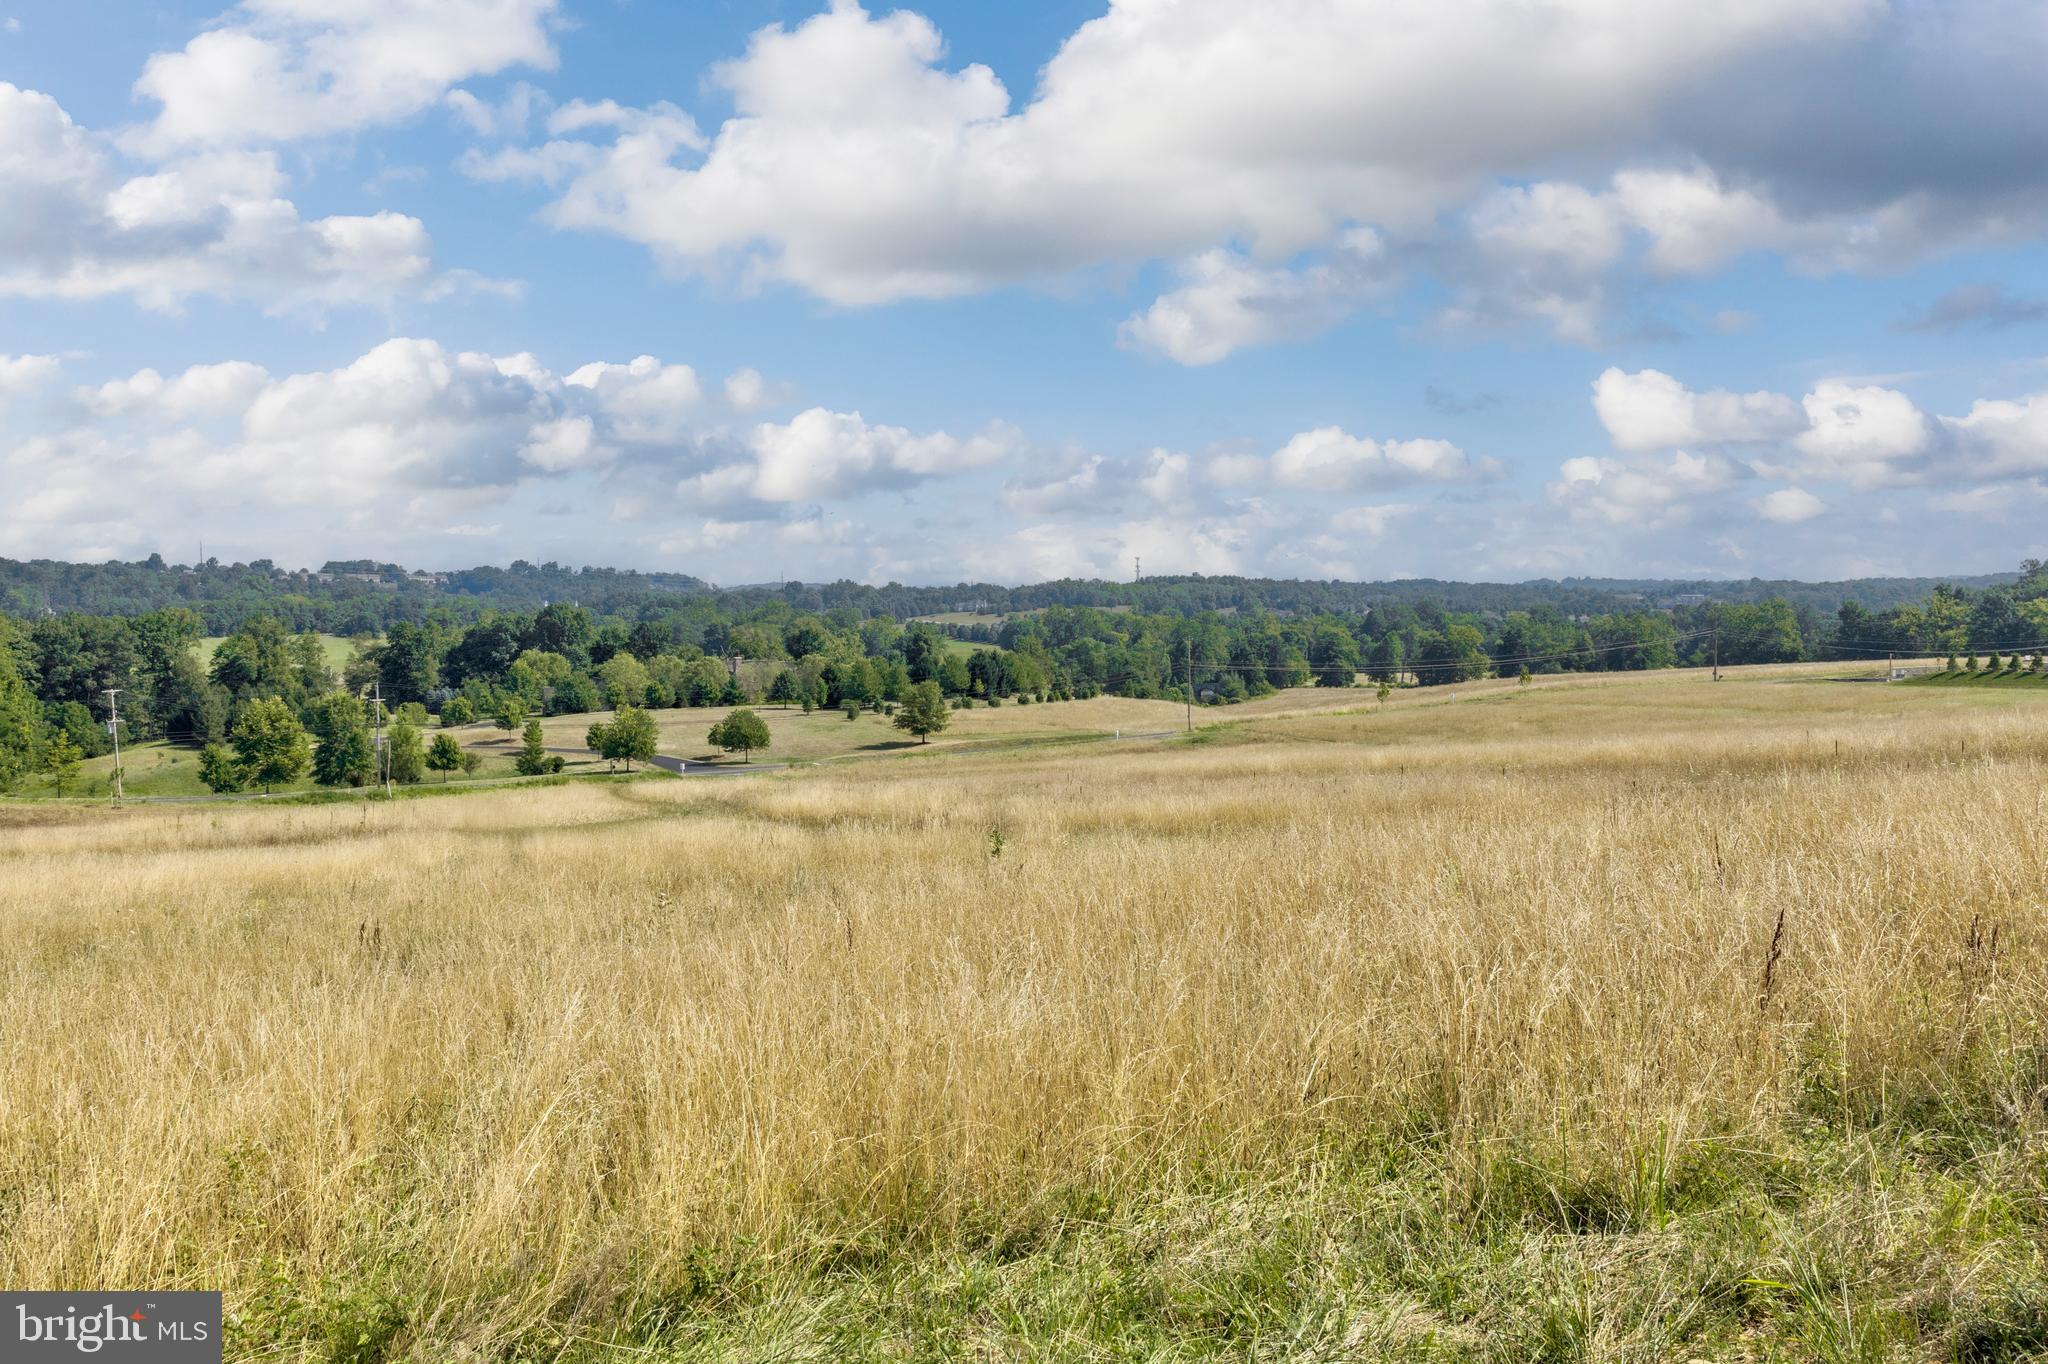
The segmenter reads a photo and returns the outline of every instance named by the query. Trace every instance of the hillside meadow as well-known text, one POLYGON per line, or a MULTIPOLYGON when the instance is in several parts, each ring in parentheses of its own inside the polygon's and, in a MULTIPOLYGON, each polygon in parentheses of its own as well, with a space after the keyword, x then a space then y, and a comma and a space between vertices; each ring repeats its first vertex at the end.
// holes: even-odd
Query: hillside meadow
MULTIPOLYGON (((1217 713, 1193 737, 967 749, 714 781, 648 780, 342 805, 0 808, 0 1280, 225 1289, 231 1359, 360 1361, 710 1359, 2025 1360, 2048 1352, 2048 707, 2029 691, 1838 682, 1812 668, 1488 684, 1376 703, 1370 692, 1299 693, 1217 713)), ((961 713, 987 724, 1043 723, 1030 707, 961 713)))
MULTIPOLYGON (((799 707, 756 704, 750 708, 768 725, 772 745, 752 756, 753 762, 804 763, 954 749, 983 749, 1108 739, 1124 735, 1162 735, 1260 717, 1340 711, 1365 705, 1369 692, 1304 688, 1284 691, 1239 706, 1187 708, 1180 702, 1105 696, 1079 700, 986 706, 948 711, 948 727, 924 743, 894 726, 888 715, 862 710, 851 721, 837 708, 804 713, 799 707)), ((662 753, 702 761, 742 762, 740 756, 724 754, 706 739, 709 729, 729 712, 727 707, 688 707, 652 710, 662 753)), ((583 745, 590 724, 613 719, 609 711, 543 718, 547 745, 565 748, 583 745)), ((461 732, 465 743, 489 754, 517 744, 517 736, 477 725, 461 732)))
MULTIPOLYGON (((320 633, 317 637, 320 641, 322 656, 327 667, 339 677, 358 648, 357 641, 331 634, 320 633)), ((196 641, 193 647, 203 665, 210 665, 219 646, 224 640, 225 636, 206 636, 196 641)), ((365 642, 374 642, 374 638, 365 636, 365 642)))

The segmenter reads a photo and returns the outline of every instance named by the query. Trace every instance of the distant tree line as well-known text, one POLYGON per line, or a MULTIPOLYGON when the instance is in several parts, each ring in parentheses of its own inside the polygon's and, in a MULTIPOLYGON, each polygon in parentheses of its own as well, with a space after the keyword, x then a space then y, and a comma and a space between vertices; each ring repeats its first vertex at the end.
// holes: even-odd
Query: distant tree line
MULTIPOLYGON (((398 621, 475 621, 490 611, 534 612, 554 602, 580 604, 601 617, 639 618, 689 602, 702 604, 704 625, 778 603, 814 616, 849 609, 862 618, 885 614, 901 621, 960 610, 1006 615, 1056 606, 1194 616, 1203 612, 1356 617, 1393 605, 1434 605, 1443 611, 1491 618, 1547 607, 1570 619, 1644 608, 1659 610, 1694 601, 1748 605, 1774 599, 1825 616, 1851 600, 1875 612, 1924 600, 1937 580, 1901 578, 1837 582, 1568 579, 1505 584, 1416 579, 1376 583, 1200 576, 1156 577, 1133 583, 1067 579, 1021 586, 974 583, 934 586, 790 583, 719 589, 693 576, 524 562, 428 574, 370 560, 332 561, 315 570, 286 570, 271 562, 171 564, 154 555, 144 561, 81 564, 0 559, 0 612, 30 619, 51 612, 136 617, 174 606, 194 612, 210 637, 235 633, 259 617, 275 619, 290 633, 382 634, 398 621)), ((2010 574, 1952 580, 1959 588, 1978 589, 2012 583, 2010 574)), ((717 640, 694 641, 716 653, 717 640)))
MULTIPOLYGON (((521 734, 536 717, 612 710, 614 761, 644 761, 649 754, 635 711, 676 707, 794 706, 887 712, 920 738, 943 726, 944 708, 1117 695, 1231 703, 1289 686, 1448 685, 1492 675, 1638 670, 1919 653, 2017 651, 2048 637, 2048 570, 2033 560, 1988 588, 1936 584, 1919 598, 1875 608, 1847 599, 1825 613, 1807 599, 1629 601, 1580 612, 1554 601, 1462 609, 1432 598, 1391 597, 1352 609, 1169 606, 1178 592, 1199 603, 1231 579, 1074 587, 1134 592, 1160 609, 1058 603, 950 625, 903 619, 880 605, 894 589, 860 588, 839 604, 818 604, 834 591, 799 586, 723 593, 654 585, 650 575, 572 573, 552 565, 476 571, 514 580, 606 579, 626 605, 610 611, 559 600, 516 610, 404 588, 378 600, 425 600, 420 612, 357 633, 345 664, 333 667, 323 640, 291 609, 241 618, 206 654, 209 618, 189 605, 0 616, 0 786, 39 769, 56 774, 107 751, 105 691, 120 688, 124 739, 165 739, 209 748, 207 767, 223 784, 282 785, 308 773, 326 785, 366 784, 387 760, 397 781, 452 771, 462 751, 426 743, 423 729, 489 721, 521 734), (394 720, 382 755, 373 748, 364 696, 375 691, 394 720)), ((117 568, 178 576, 171 568, 107 565, 110 583, 126 581, 117 568)), ((400 574, 394 567, 329 565, 335 571, 400 574)), ((1264 584, 1315 592, 1344 584, 1264 584)), ((724 738, 756 738, 745 723, 724 738)))

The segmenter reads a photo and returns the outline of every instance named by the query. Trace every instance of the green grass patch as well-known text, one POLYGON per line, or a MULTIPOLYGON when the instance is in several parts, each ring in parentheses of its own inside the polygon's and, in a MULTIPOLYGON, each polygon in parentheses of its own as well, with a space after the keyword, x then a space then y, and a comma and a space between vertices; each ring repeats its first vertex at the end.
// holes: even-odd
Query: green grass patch
MULTIPOLYGON (((631 773, 607 771, 601 763, 574 764, 563 773, 529 777, 514 774, 395 787, 389 799, 404 801, 472 795, 508 787, 548 787, 590 782, 613 784, 675 779, 672 774, 653 767, 638 768, 631 773)), ((272 799, 269 803, 313 805, 352 801, 388 799, 380 786, 360 788, 315 787, 272 799)))
MULTIPOLYGON (((338 676, 354 653, 355 645, 349 638, 328 634, 320 634, 320 639, 327 666, 338 676)), ((214 654, 225 637, 206 637, 197 641, 194 646, 202 665, 210 665, 214 654)))
POLYGON ((397 1246, 368 1240, 336 1256, 346 1270, 310 1286, 279 1281, 233 1314, 231 1354, 270 1353, 357 1364, 451 1356, 469 1344, 480 1358, 596 1363, 620 1358, 944 1361, 977 1359, 1486 1361, 1729 1359, 1840 1362, 1908 1360, 2026 1361, 2048 1350, 2048 1282, 2039 1220, 1956 1219, 1953 1209, 1991 1199, 2024 1156, 2013 1134, 1986 1133, 2000 1159, 1959 1174, 1933 1171, 1897 1130, 1846 1136, 1821 1131, 1766 1151, 1723 1137, 1681 1142, 1653 1133, 1624 1165, 1595 1172, 1557 1154, 1383 1137, 1303 1152, 1287 1166, 1179 1170, 1143 1185, 1076 1179, 1025 1206, 980 1206, 943 1222, 851 1217, 840 1231, 770 1253, 745 1244, 709 1245, 659 1261, 622 1252, 615 1281, 565 1290, 508 1270, 455 1313, 430 1309, 420 1286, 432 1278, 397 1246))
MULTIPOLYGON (((199 746, 156 741, 122 746, 123 793, 130 798, 201 798, 215 795, 199 778, 199 746)), ((111 796, 114 759, 110 754, 81 762, 79 775, 60 795, 46 774, 32 774, 16 784, 12 797, 31 800, 75 799, 104 800, 111 796)), ((500 751, 482 750, 485 758, 476 772, 429 773, 419 786, 401 789, 413 791, 486 787, 519 777, 513 762, 517 746, 500 751)), ((356 788, 320 788, 309 777, 273 790, 272 795, 302 794, 317 798, 360 799, 363 792, 356 788)), ((599 759, 568 757, 568 775, 578 777, 607 770, 599 759)))

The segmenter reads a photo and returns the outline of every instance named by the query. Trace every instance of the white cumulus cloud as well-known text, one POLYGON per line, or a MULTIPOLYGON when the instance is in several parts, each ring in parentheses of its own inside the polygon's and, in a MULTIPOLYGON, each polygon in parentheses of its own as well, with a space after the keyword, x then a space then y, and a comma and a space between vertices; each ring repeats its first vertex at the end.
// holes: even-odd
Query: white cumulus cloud
POLYGON ((1766 521, 1787 525, 1800 524, 1826 512, 1826 506, 1818 497, 1796 486, 1776 490, 1765 496, 1759 504, 1759 513, 1766 521))
POLYGON ((1576 518, 1621 528, 1652 530, 1687 523, 1701 505, 1750 476, 1747 469, 1724 456, 1678 451, 1665 458, 1622 460, 1580 456, 1561 463, 1559 477, 1546 487, 1547 500, 1576 518))
MULTIPOLYGON (((1267 265, 1365 224, 1412 229, 1515 169, 1621 142, 1616 130, 1639 126, 1743 57, 1850 34, 1879 12, 1874 0, 1731 0, 1708 11, 1692 4, 1542 0, 1506 9, 1477 0, 1392 0, 1376 5, 1297 0, 1247 7, 1233 0, 1121 0, 1069 36, 1021 107, 986 66, 948 66, 939 30, 915 12, 872 14, 847 0, 793 27, 768 26, 712 78, 733 100, 733 115, 706 139, 678 119, 602 141, 567 141, 497 173, 549 174, 564 186, 550 221, 639 240, 684 269, 716 269, 736 257, 746 270, 848 305, 951 295, 1063 274, 1101 262, 1190 256, 1237 238, 1267 265)), ((1284 280, 1247 280, 1235 292, 1287 292, 1284 280)))
POLYGON ((916 482, 991 466, 1022 451, 1022 437, 1015 428, 998 423, 970 437, 958 438, 942 431, 919 434, 901 427, 869 424, 859 413, 812 408, 781 424, 766 423, 756 427, 749 443, 756 464, 751 492, 765 502, 793 502, 842 497, 873 490, 907 487, 916 482))
POLYGON ((1862 488, 1915 480, 1919 475, 1919 459, 1930 451, 1936 428, 1906 394, 1889 388, 1832 381, 1821 382, 1802 400, 1809 427, 1796 438, 1796 446, 1807 458, 1808 467, 1862 488))
POLYGON ((32 354, 10 355, 0 353, 0 402, 43 386, 55 378, 61 369, 61 361, 55 356, 32 354))
POLYGON ((1157 299, 1148 309, 1124 322, 1119 335, 1126 345, 1157 351, 1184 365, 1210 365, 1247 346, 1311 338, 1342 322, 1362 301, 1385 288, 1393 274, 1380 236, 1369 229, 1360 228, 1344 233, 1323 260, 1300 270, 1262 267, 1234 252, 1218 249, 1202 253, 1181 264, 1181 286, 1157 299))
MULTIPOLYGON (((161 106, 152 122, 135 134, 136 145, 158 152, 193 146, 227 146, 290 142, 397 123, 443 100, 460 81, 517 67, 552 69, 556 58, 548 28, 557 0, 351 0, 344 5, 315 0, 244 0, 217 25, 197 35, 182 50, 153 54, 135 84, 135 95, 161 106)), ((481 105, 471 97, 456 108, 476 123, 481 105)))
POLYGON ((1328 493, 1426 483, 1466 483, 1494 477, 1500 472, 1496 461, 1472 458, 1457 446, 1439 438, 1383 441, 1353 436, 1336 426, 1300 432, 1271 456, 1268 466, 1273 482, 1283 488, 1328 493))
POLYGON ((1630 374, 1612 366, 1595 379, 1593 400, 1596 412, 1618 449, 1644 451, 1678 446, 1758 442, 1785 439, 1803 430, 1808 418, 1800 405, 1787 396, 1762 391, 1743 394, 1719 390, 1698 393, 1670 375, 1651 368, 1630 374))
POLYGON ((173 160, 144 175, 124 176, 106 141, 75 124, 51 96, 0 82, 0 202, 0 296, 87 299, 129 294, 151 308, 171 308, 192 295, 246 296, 275 308, 371 304, 448 287, 453 281, 435 274, 428 232, 417 218, 390 212, 305 219, 282 193, 284 179, 270 154, 208 154, 173 160))

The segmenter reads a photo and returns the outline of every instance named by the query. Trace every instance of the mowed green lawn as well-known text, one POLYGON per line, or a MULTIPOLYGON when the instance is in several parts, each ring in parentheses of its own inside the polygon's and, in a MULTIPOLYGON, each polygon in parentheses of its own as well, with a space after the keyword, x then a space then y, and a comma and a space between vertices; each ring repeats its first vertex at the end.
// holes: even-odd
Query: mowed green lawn
MULTIPOLYGON (((925 623, 943 625, 983 625, 1000 626, 1008 617, 1001 614, 970 612, 945 612, 912 618, 912 623, 925 623)), ((1033 614, 1029 612, 1017 612, 1019 616, 1033 614)))
MULTIPOLYGON (((328 667, 338 676, 354 653, 355 645, 353 641, 344 637, 321 633, 320 638, 328 667)), ((214 654, 225 637, 205 637, 194 643, 202 664, 210 664, 214 654)))
MULTIPOLYGON (((850 722, 840 710, 819 710, 806 715, 798 707, 751 706, 768 726, 773 740, 769 749, 751 755, 754 762, 814 761, 864 752, 885 752, 916 744, 916 740, 894 727, 889 717, 863 712, 850 722)), ((660 735, 658 749, 664 755, 706 761, 742 763, 742 756, 725 754, 707 740, 707 732, 730 712, 728 707, 688 707, 652 711, 660 735)), ((549 748, 583 748, 590 725, 611 719, 611 712, 544 717, 543 728, 549 748)), ((465 739, 486 748, 515 749, 518 742, 516 734, 480 739, 465 739)))
MULTIPOLYGON (((999 706, 950 711, 948 727, 924 744, 894 726, 893 717, 862 711, 850 722, 840 710, 818 710, 806 716, 799 707, 750 706, 768 725, 773 739, 770 748, 751 755, 754 762, 802 762, 1076 739, 1094 739, 1178 732, 1187 726, 1190 714, 1181 702, 1103 696, 1092 699, 1019 705, 1013 699, 999 706)), ((1360 690, 1299 688, 1236 706, 1197 706, 1192 712, 1193 727, 1200 728, 1248 719, 1352 709, 1370 704, 1371 693, 1360 690)), ((741 763, 741 756, 722 754, 707 738, 708 731, 728 713, 726 706, 654 710, 661 754, 700 761, 741 763)), ((610 712, 544 717, 545 741, 550 748, 582 748, 590 724, 610 719, 610 712)), ((465 743, 482 744, 489 751, 516 748, 517 736, 473 727, 462 731, 465 743)))
MULTIPOLYGON (((806 716, 799 707, 750 706, 767 724, 773 739, 769 749, 751 755, 754 762, 812 762, 830 759, 1066 738, 1092 738, 1179 728, 1184 722, 1184 708, 1171 702, 1104 697, 1087 700, 1002 705, 949 712, 949 726, 924 744, 893 725, 893 717, 862 711, 850 722, 841 710, 818 710, 806 716)), ((727 707, 659 709, 651 712, 660 734, 660 753, 699 761, 741 763, 741 756, 724 754, 707 739, 708 730, 728 714, 727 707)), ((610 712, 546 717, 543 722, 548 747, 582 747, 590 724, 610 719, 610 712)), ((1212 722, 1223 717, 1219 708, 1197 709, 1197 720, 1212 722)), ((516 736, 499 734, 490 747, 516 747, 516 736)), ((478 730, 466 730, 464 742, 475 742, 478 730)))
MULTIPOLYGON (((154 741, 122 746, 123 790, 127 797, 202 797, 214 794, 198 777, 199 749, 195 746, 154 741)), ((501 750, 466 742, 465 747, 477 747, 484 760, 476 772, 426 773, 422 786, 498 781, 518 777, 513 760, 516 747, 501 750)), ((101 799, 111 795, 112 754, 81 762, 79 776, 67 785, 61 796, 72 799, 101 799)), ((21 798, 46 799, 60 796, 47 774, 36 774, 20 781, 13 794, 21 798)), ((566 771, 571 774, 604 771, 601 761, 570 757, 566 771)), ((309 777, 272 790, 279 792, 306 792, 340 789, 319 787, 309 777)), ((475 731, 463 731, 460 736, 467 740, 475 731)), ((425 732, 428 743, 436 731, 425 732)))

